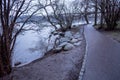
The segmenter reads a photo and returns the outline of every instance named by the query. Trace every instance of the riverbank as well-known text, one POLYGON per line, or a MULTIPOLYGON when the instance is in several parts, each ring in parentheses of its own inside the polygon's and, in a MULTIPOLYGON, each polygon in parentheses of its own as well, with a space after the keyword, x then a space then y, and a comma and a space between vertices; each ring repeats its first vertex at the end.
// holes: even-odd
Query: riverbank
POLYGON ((81 43, 79 46, 75 47, 72 49, 68 51, 64 51, 57 53, 53 53, 51 52, 47 55, 41 59, 38 59, 34 61, 29 64, 24 66, 18 67, 13 68, 13 71, 11 75, 12 76, 12 80, 76 80, 78 79, 80 70, 82 66, 83 59, 85 52, 86 43, 85 41, 84 34, 82 34, 82 38, 81 43))

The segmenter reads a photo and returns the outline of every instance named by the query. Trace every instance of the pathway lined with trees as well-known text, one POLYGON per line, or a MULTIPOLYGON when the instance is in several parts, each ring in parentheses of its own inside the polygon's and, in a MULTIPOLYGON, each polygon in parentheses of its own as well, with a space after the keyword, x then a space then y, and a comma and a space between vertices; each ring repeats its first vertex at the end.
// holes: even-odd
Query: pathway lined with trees
MULTIPOLYGON (((81 19, 83 16, 87 24, 89 24, 89 17, 88 13, 93 12, 94 18, 93 16, 94 21, 94 25, 95 25, 99 24, 98 21, 98 16, 100 12, 100 26, 99 29, 109 30, 113 30, 117 28, 116 27, 119 20, 120 22, 120 0, 78 0, 73 1, 72 4, 68 4, 71 6, 67 6, 64 0, 62 2, 59 0, 38 0, 38 2, 37 4, 33 4, 34 2, 32 3, 33 0, 0 0, 0 77, 6 76, 7 75, 11 73, 12 69, 12 55, 13 55, 16 42, 17 39, 21 32, 25 31, 25 30, 28 31, 32 29, 24 29, 25 25, 31 17, 38 14, 44 16, 46 20, 50 23, 57 33, 62 32, 60 33, 65 33, 68 29, 69 31, 73 25, 71 24, 75 21, 76 13, 78 14, 77 17, 81 19), (30 15, 26 18, 22 19, 22 22, 18 20, 25 15, 30 15), (49 8, 51 8, 52 12, 49 11, 49 8), (45 12, 44 13, 43 15, 41 11, 45 12), (59 28, 58 30, 58 26, 59 24, 59 28), (106 27, 103 26, 106 25, 106 27), (39 14, 38 12, 39 10, 39 14)), ((117 53, 120 52, 116 49, 115 48, 114 52, 117 52, 113 55, 110 51, 111 54, 106 54, 113 59, 114 57, 116 55, 117 58, 117 53)), ((95 34, 90 34, 92 35, 88 37, 91 37, 96 36, 97 40, 100 41, 102 37, 96 34, 93 32, 95 34)), ((90 32, 91 30, 91 29, 89 30, 85 28, 86 32, 87 30, 86 34, 90 32)), ((103 39, 107 39, 103 41, 105 42, 106 41, 110 41, 106 38, 103 39)), ((86 41, 90 39, 86 37, 86 41)), ((116 62, 117 65, 116 59, 114 63, 114 61, 113 66, 116 62)), ((105 54, 101 54, 102 57, 105 54)), ((62 34, 63 38, 65 36, 62 34)), ((41 22, 37 22, 38 24, 41 22)), ((31 28, 34 29, 33 28, 35 29, 35 27, 31 28)), ((106 48, 104 45, 105 49, 106 49, 107 45, 106 48)), ((92 58, 96 59, 95 57, 92 58)), ((97 45, 98 46, 102 44, 97 45)), ((109 46, 111 46, 110 43, 109 46)), ((105 63, 104 67, 106 65, 105 63)), ((104 47, 100 48, 101 49, 104 47)), ((112 46, 111 49, 112 51, 112 46)))
POLYGON ((95 30, 92 26, 93 25, 89 25, 85 27, 83 28, 85 28, 84 32, 86 40, 87 48, 86 54, 87 56, 85 61, 86 61, 85 63, 84 72, 83 76, 79 79, 81 80, 120 80, 120 75, 119 77, 120 71, 120 60, 119 62, 120 56, 120 43, 117 42, 103 35, 99 32, 95 30))

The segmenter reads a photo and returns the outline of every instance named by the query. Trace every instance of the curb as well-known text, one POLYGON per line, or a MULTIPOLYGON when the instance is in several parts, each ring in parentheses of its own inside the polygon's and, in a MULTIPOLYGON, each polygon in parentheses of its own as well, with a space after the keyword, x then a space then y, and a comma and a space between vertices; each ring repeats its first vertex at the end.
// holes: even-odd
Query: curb
MULTIPOLYGON (((87 56, 87 51, 88 47, 87 49, 88 45, 87 47, 87 41, 86 43, 86 49, 85 54, 83 60, 82 67, 80 71, 78 80, 83 80, 83 75, 84 77, 86 63, 87 59, 86 60, 87 56)), ((86 39, 84 40, 86 41, 86 39)), ((85 37, 84 36, 84 38, 85 38, 85 37)))

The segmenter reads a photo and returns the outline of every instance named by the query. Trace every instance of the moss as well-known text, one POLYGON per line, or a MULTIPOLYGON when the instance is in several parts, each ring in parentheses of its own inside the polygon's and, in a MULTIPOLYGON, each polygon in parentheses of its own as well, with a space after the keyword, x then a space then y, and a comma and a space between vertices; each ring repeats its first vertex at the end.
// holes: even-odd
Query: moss
POLYGON ((120 21, 119 22, 118 20, 117 25, 118 23, 117 28, 120 29, 120 21))

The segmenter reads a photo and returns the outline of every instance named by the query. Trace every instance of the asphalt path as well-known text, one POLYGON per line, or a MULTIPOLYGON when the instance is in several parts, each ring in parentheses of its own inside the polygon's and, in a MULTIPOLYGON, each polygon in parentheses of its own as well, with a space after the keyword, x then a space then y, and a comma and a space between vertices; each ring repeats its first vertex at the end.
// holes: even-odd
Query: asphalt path
POLYGON ((87 55, 85 65, 84 72, 82 80, 120 80, 120 43, 117 42, 107 37, 99 32, 93 28, 91 24, 84 27, 84 29, 85 38, 86 38, 87 47, 86 50, 87 48, 86 55, 87 55))

